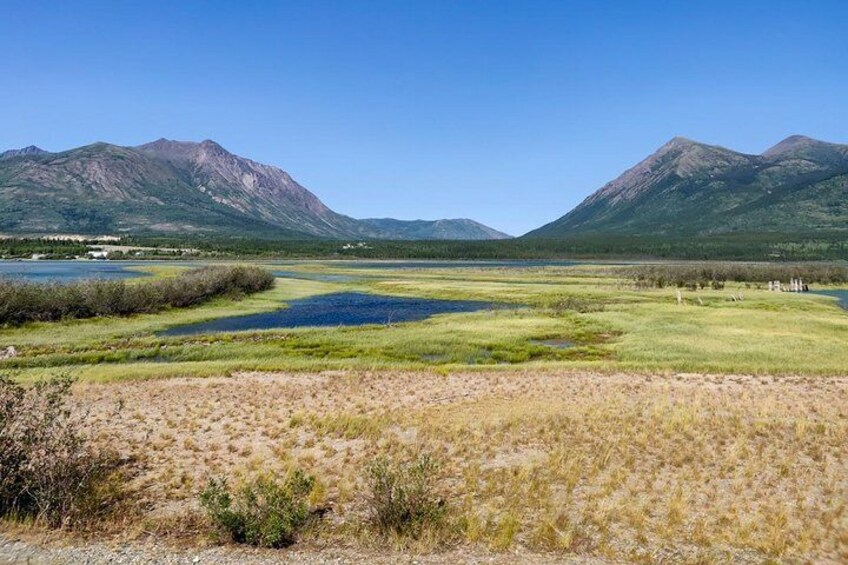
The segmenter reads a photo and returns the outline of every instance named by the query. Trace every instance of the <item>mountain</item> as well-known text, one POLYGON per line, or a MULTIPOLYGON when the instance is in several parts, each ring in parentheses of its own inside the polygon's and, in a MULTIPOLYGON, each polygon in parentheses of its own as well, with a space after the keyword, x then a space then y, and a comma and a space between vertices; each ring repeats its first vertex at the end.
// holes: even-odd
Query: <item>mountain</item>
POLYGON ((848 230, 848 146, 828 143, 795 134, 759 155, 749 155, 679 137, 672 139, 654 153, 588 197, 568 214, 523 236, 529 238, 562 238, 574 235, 649 235, 690 236, 732 233, 777 232, 801 232, 808 233, 848 230))
POLYGON ((405 221, 387 218, 380 219, 369 219, 359 220, 374 237, 384 239, 391 239, 393 234, 401 232, 405 233, 408 239, 474 240, 495 239, 504 239, 510 237, 505 234, 473 220, 464 218, 458 219, 446 219, 430 221, 421 220, 405 221))
POLYGON ((32 145, 19 149, 14 149, 5 151, 0 153, 0 160, 13 158, 14 157, 23 156, 38 155, 47 153, 47 151, 33 145, 32 145))
POLYGON ((392 220, 359 220, 334 212, 283 170, 232 154, 213 141, 184 142, 161 139, 134 148, 98 143, 58 153, 50 153, 34 147, 0 153, 0 233, 36 234, 51 233, 159 233, 232 234, 288 238, 485 239, 510 237, 483 225, 467 220, 408 221, 392 220))

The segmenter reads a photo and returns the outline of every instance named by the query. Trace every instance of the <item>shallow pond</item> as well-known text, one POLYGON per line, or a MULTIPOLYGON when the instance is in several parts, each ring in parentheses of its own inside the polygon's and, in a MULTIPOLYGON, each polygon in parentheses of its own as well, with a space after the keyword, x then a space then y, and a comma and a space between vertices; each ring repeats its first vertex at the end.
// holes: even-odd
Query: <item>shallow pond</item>
POLYGON ((848 288, 843 290, 812 291, 816 294, 829 296, 836 297, 839 305, 843 308, 848 309, 848 288))
POLYGON ((170 328, 159 335, 176 336, 210 333, 316 326, 353 326, 371 324, 383 324, 423 320, 437 314, 472 312, 494 307, 492 303, 477 301, 465 301, 399 297, 349 292, 319 295, 289 302, 289 307, 276 311, 216 319, 209 321, 170 328))
POLYGON ((90 279, 121 279, 144 276, 144 273, 128 270, 127 267, 142 265, 151 265, 149 262, 128 261, 114 262, 110 261, 84 260, 79 261, 43 260, 9 261, 0 261, 0 278, 8 278, 21 279, 32 282, 44 282, 48 281, 65 282, 74 282, 90 279))
POLYGON ((535 345, 540 345, 553 348, 554 349, 568 349, 573 347, 574 343, 568 340, 559 338, 553 338, 555 339, 535 340, 530 340, 530 344, 531 343, 535 345))

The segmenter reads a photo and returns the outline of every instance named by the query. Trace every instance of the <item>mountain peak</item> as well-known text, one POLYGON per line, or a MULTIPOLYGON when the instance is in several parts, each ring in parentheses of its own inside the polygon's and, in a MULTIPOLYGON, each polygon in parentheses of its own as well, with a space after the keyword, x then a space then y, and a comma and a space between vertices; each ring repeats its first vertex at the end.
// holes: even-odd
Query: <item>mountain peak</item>
POLYGON ((11 149, 0 153, 0 159, 4 159, 21 156, 29 156, 47 154, 48 152, 34 145, 30 145, 26 147, 17 149, 11 149))
POLYGON ((184 152, 197 145, 195 142, 186 142, 173 140, 162 137, 154 141, 137 146, 136 149, 152 152, 169 153, 184 152))
POLYGON ((201 156, 207 157, 214 156, 224 156, 230 154, 215 141, 207 139, 200 142, 171 140, 166 138, 161 138, 154 141, 135 147, 137 150, 169 160, 193 160, 201 156))
POLYGON ((699 143, 689 138, 681 136, 675 136, 661 147, 671 148, 675 148, 686 147, 694 145, 700 145, 699 143))
POLYGON ((768 158, 775 158, 789 156, 797 156, 802 157, 812 151, 831 148, 837 145, 796 134, 786 138, 764 152, 762 155, 768 158))
POLYGON ((199 147, 205 154, 213 156, 225 156, 231 154, 219 144, 211 139, 206 139, 199 143, 199 147))

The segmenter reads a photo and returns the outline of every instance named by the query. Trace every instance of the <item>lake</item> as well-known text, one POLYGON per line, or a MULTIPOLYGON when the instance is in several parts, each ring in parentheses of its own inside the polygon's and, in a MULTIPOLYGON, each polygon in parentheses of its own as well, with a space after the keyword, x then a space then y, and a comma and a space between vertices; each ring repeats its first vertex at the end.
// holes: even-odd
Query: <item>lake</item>
POLYGON ((436 314, 473 312, 494 307, 492 303, 477 301, 445 300, 399 297, 361 293, 347 292, 320 295, 289 302, 289 307, 275 311, 216 319, 204 322, 174 327, 159 334, 166 336, 178 336, 211 333, 300 327, 353 326, 371 324, 383 324, 423 320, 436 314))
MULTIPOLYGON (((90 279, 123 279, 147 275, 127 269, 134 266, 170 265, 189 266, 201 266, 203 262, 165 261, 108 261, 86 260, 75 261, 69 260, 0 260, 0 278, 8 277, 21 279, 33 282, 74 282, 90 279)), ((306 263, 319 264, 326 267, 346 268, 368 270, 391 269, 405 270, 416 269, 508 268, 559 267, 580 264, 574 261, 540 260, 466 261, 428 261, 424 260, 394 261, 388 260, 380 261, 339 260, 337 261, 302 261, 270 262, 264 265, 277 276, 284 277, 342 283, 357 281, 358 277, 339 274, 301 272, 284 269, 306 263)))

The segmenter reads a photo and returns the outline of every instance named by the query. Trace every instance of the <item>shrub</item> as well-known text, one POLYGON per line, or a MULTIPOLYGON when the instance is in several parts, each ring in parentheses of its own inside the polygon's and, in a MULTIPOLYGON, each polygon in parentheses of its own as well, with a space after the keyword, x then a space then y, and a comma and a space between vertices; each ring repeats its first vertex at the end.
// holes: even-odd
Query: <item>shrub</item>
POLYGON ((84 418, 74 417, 67 401, 73 380, 64 377, 43 381, 27 389, 0 375, 0 517, 32 518, 49 526, 74 528, 87 525, 111 509, 120 495, 116 480, 122 463, 114 453, 98 450, 82 431, 84 418))
POLYGON ((230 267, 205 267, 188 271, 175 277, 138 284, 129 284, 124 281, 93 280, 74 284, 44 283, 32 283, 10 280, 0 281, 0 325, 18 325, 33 321, 53 321, 65 318, 86 318, 106 316, 126 316, 139 313, 153 313, 170 307, 181 308, 195 306, 220 296, 238 297, 272 288, 275 280, 273 275, 263 268, 250 266, 234 266, 230 267))
POLYGON ((441 525, 446 513, 446 504, 436 491, 436 476, 439 466, 428 454, 418 456, 412 462, 397 463, 384 458, 377 459, 369 466, 368 473, 370 496, 370 507, 374 524, 381 532, 403 536, 418 537, 428 529, 434 529, 441 525))
POLYGON ((285 547, 294 543, 298 534, 307 524, 311 516, 308 499, 314 485, 314 478, 297 469, 281 483, 268 477, 259 477, 232 492, 224 478, 210 479, 200 498, 202 506, 211 520, 220 531, 230 537, 234 542, 273 548, 285 547))
POLYGON ((555 315, 562 315, 568 312, 586 313, 604 311, 604 304, 598 301, 569 295, 563 296, 555 297, 547 302, 544 306, 548 309, 555 315))
POLYGON ((792 278, 801 278, 807 283, 830 284, 843 284, 848 282, 848 267, 835 264, 811 263, 806 264, 740 263, 690 263, 688 264, 640 265, 627 268, 621 271, 633 279, 637 287, 662 288, 669 286, 685 287, 691 289, 711 287, 716 290, 722 290, 725 281, 753 283, 764 283, 771 280, 788 281, 792 278))

